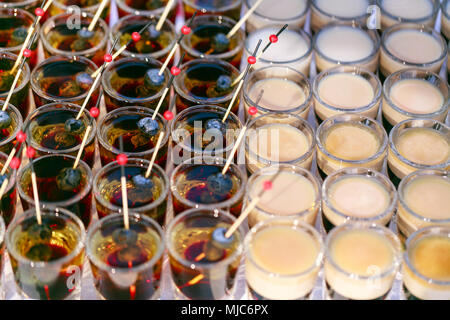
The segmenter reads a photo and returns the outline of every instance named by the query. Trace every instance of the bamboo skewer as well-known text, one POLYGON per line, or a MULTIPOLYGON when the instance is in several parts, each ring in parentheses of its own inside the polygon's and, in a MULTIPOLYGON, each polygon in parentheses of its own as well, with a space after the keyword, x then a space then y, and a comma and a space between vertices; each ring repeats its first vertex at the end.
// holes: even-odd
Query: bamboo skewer
POLYGON ((175 1, 176 0, 169 0, 167 3, 165 8, 155 28, 158 31, 160 31, 175 1))
POLYGON ((100 17, 100 16, 106 5, 109 1, 110 0, 103 0, 100 4, 100 5, 97 10, 94 16, 92 21, 91 22, 88 27, 88 31, 92 32, 97 22, 100 17))
POLYGON ((228 33, 226 36, 228 39, 232 37, 240 28, 246 21, 250 16, 264 0, 258 0, 247 12, 236 24, 228 33))
POLYGON ((164 132, 161 132, 159 136, 155 147, 152 156, 150 163, 145 174, 145 178, 147 178, 149 177, 153 166, 156 159, 157 154, 161 144, 164 136, 164 132))
MULTIPOLYGON (((243 85, 243 81, 245 77, 248 73, 252 64, 248 63, 244 72, 243 71, 243 76, 239 82, 238 86, 235 90, 234 94, 229 104, 226 112, 222 120, 222 123, 224 123, 228 116, 231 111, 231 109, 243 85)), ((262 40, 260 38, 253 53, 254 57, 257 53, 261 44, 262 40)))
MULTIPOLYGON (((179 46, 182 39, 184 38, 185 34, 183 33, 181 33, 174 46, 167 57, 163 65, 160 69, 158 74, 161 76, 167 67, 170 62, 170 61, 175 53, 175 52, 179 46)), ((192 24, 197 14, 197 11, 196 11, 188 22, 187 27, 190 27, 192 24)))

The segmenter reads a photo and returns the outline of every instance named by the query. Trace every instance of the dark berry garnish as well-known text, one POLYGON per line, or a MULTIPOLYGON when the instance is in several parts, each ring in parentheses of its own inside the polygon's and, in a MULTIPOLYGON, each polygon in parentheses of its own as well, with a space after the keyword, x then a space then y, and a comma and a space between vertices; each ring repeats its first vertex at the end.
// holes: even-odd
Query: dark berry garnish
MULTIPOLYGON (((154 187, 154 183, 153 182, 150 178, 146 178, 142 175, 137 175, 132 177, 132 181, 134 185, 137 188, 146 189, 151 189, 154 187)), ((148 190, 148 192, 152 192, 149 190, 148 190)))
POLYGON ((27 231, 30 237, 39 241, 42 240, 47 240, 51 238, 52 236, 52 229, 51 229, 49 224, 42 222, 43 223, 39 224, 33 219, 33 224, 27 231))
POLYGON ((80 72, 76 74, 76 82, 79 87, 84 90, 87 91, 90 89, 93 84, 94 80, 92 78, 88 73, 84 72, 80 72))
POLYGON ((65 125, 64 127, 67 132, 76 133, 81 132, 83 129, 84 131, 84 123, 82 120, 78 119, 78 120, 74 118, 71 118, 65 121, 65 125))
POLYGON ((6 175, 0 175, 0 186, 1 186, 7 177, 6 175))
POLYGON ((140 131, 146 135, 149 136, 153 136, 157 134, 159 130, 159 126, 158 122, 150 117, 146 117, 139 120, 137 125, 140 131))
POLYGON ((217 119, 210 119, 206 121, 205 128, 207 130, 217 130, 223 135, 227 134, 226 133, 226 126, 221 120, 217 119))
POLYGON ((218 92, 224 92, 230 90, 232 83, 230 76, 222 75, 217 79, 215 90, 218 92))
POLYGON ((229 48, 230 42, 229 40, 224 33, 217 33, 213 38, 212 42, 212 46, 214 49, 215 53, 222 53, 226 51, 229 48))
POLYGON ((152 25, 149 26, 147 30, 149 35, 149 38, 152 42, 153 41, 157 40, 160 36, 161 35, 160 31, 158 31, 156 30, 156 26, 152 24, 152 25))
POLYGON ((12 120, 8 113, 5 111, 0 110, 0 129, 4 129, 8 128, 11 124, 12 120))
POLYGON ((159 70, 157 69, 148 69, 146 73, 144 79, 144 85, 152 89, 158 89, 164 84, 165 76, 164 78, 164 73, 160 75, 159 74, 159 70))
POLYGON ((81 177, 82 175, 80 170, 78 169, 68 168, 64 168, 58 175, 56 178, 56 182, 59 189, 66 191, 72 191, 78 187, 80 187, 79 186, 81 182, 81 177))
POLYGON ((24 42, 27 35, 27 29, 23 27, 18 27, 20 28, 15 28, 12 34, 12 41, 18 44, 20 44, 24 42))
POLYGON ((221 173, 217 173, 212 175, 207 178, 208 187, 213 193, 215 195, 222 197, 228 194, 229 194, 232 189, 233 185, 233 183, 231 179, 228 175, 224 175, 221 173))
POLYGON ((77 34, 79 38, 83 39, 87 39, 85 40, 92 38, 94 36, 94 32, 93 31, 89 31, 87 28, 83 28, 79 30, 78 30, 77 34))
POLYGON ((112 237, 116 244, 125 245, 132 245, 136 243, 138 238, 138 235, 136 231, 130 229, 126 229, 123 228, 115 230, 112 234, 112 237))

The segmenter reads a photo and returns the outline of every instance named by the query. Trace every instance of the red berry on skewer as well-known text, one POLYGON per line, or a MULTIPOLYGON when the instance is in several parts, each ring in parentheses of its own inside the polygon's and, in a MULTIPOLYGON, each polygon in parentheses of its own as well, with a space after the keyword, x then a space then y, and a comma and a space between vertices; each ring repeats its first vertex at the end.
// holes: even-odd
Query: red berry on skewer
POLYGON ((254 115, 256 115, 258 111, 256 107, 252 106, 253 107, 249 107, 248 113, 253 116, 254 115))
POLYGON ((252 56, 249 56, 247 60, 249 64, 253 64, 252 65, 256 63, 256 57, 252 56))
POLYGON ((20 131, 19 131, 16 136, 16 139, 20 142, 22 143, 26 141, 27 136, 24 132, 20 131))
POLYGON ((116 157, 116 161, 117 161, 119 165, 125 165, 127 163, 128 159, 126 155, 124 154, 120 154, 116 157))
POLYGON ((26 49, 23 51, 23 56, 28 58, 29 57, 30 57, 32 52, 30 51, 32 50, 26 49))
POLYGON ((191 28, 185 25, 181 28, 181 30, 182 34, 187 35, 191 32, 191 28))
POLYGON ((10 162, 10 167, 13 169, 18 169, 20 166, 20 159, 16 157, 13 157, 10 162))
POLYGON ((91 108, 89 112, 92 117, 97 118, 99 116, 100 112, 100 110, 96 107, 92 107, 94 108, 91 108))
POLYGON ((278 37, 274 34, 270 35, 269 39, 271 43, 276 43, 278 41, 278 37))
POLYGON ((104 57, 104 61, 108 63, 112 61, 112 56, 109 54, 105 54, 104 57))
POLYGON ((27 157, 31 159, 34 158, 34 157, 36 153, 35 149, 33 147, 29 146, 28 148, 27 146, 26 153, 27 157))
POLYGON ((131 36, 133 40, 134 41, 136 42, 140 40, 141 36, 138 32, 133 32, 131 36))
POLYGON ((40 17, 44 16, 45 13, 43 9, 41 8, 36 8, 35 11, 36 16, 40 16, 40 17))
POLYGON ((165 111, 163 115, 166 120, 169 121, 173 119, 174 117, 173 113, 170 111, 165 111))
POLYGON ((270 188, 271 190, 273 186, 272 181, 268 180, 266 181, 264 181, 263 184, 263 189, 266 191, 270 190, 270 188))
POLYGON ((176 67, 178 66, 173 66, 171 69, 171 73, 174 77, 175 76, 179 75, 181 71, 180 68, 176 67))

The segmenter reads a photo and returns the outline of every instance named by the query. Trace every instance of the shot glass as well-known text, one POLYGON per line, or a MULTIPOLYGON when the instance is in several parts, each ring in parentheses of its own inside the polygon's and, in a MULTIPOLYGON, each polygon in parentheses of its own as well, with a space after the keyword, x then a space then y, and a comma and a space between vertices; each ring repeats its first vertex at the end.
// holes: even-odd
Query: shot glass
MULTIPOLYGON (((55 0, 52 4, 49 9, 49 16, 55 16, 63 13, 78 14, 84 14, 86 13, 94 15, 97 11, 102 1, 100 0, 55 0)), ((100 14, 100 18, 105 19, 108 24, 109 21, 110 9, 110 5, 107 5, 100 14)))
POLYGON ((365 24, 369 16, 368 9, 375 4, 375 0, 347 0, 341 1, 315 0, 311 0, 311 28, 314 33, 316 33, 327 25, 334 23, 339 23, 349 25, 361 25, 365 24))
MULTIPOLYGON (((16 211, 17 195, 16 188, 16 177, 17 171, 9 167, 5 170, 5 174, 1 176, 2 184, 5 178, 8 178, 8 183, 4 192, 0 200, 0 213, 1 221, 0 225, 4 222, 8 226, 13 219, 15 215, 16 211)), ((8 156, 2 152, 0 152, 0 170, 3 170, 5 164, 8 156)), ((0 234, 2 233, 0 230, 0 234)), ((1 231, 1 225, 0 228, 1 231)))
POLYGON ((396 235, 388 228, 374 224, 364 223, 346 223, 333 229, 326 238, 326 244, 324 268, 329 298, 333 299, 362 300, 381 300, 386 298, 390 291, 401 264, 401 254, 402 250, 400 242, 396 235))
MULTIPOLYGON (((169 71, 166 69, 163 74, 165 79, 159 83, 154 83, 148 73, 154 72, 162 67, 162 63, 156 60, 149 58, 123 58, 109 64, 102 75, 102 87, 105 94, 104 98, 107 112, 123 107, 137 105, 151 109, 155 109, 169 80, 169 71)), ((160 111, 167 110, 169 103, 170 95, 167 95, 163 102, 160 111)))
POLYGON ((17 8, 26 10, 31 13, 34 13, 34 9, 40 4, 40 1, 36 0, 22 0, 24 1, 17 0, 19 1, 13 0, 9 0, 11 1, 6 1, 1 3, 0 6, 2 8, 17 8))
POLYGON ((332 24, 324 27, 314 36, 314 51, 317 70, 320 72, 339 66, 356 66, 364 68, 372 72, 376 72, 378 68, 380 47, 380 38, 376 30, 367 30, 355 25, 336 24, 332 24))
POLYGON ((42 208, 40 212, 42 221, 39 225, 34 207, 20 215, 12 221, 6 233, 5 239, 16 286, 21 297, 25 299, 46 300, 80 299, 81 280, 83 268, 85 229, 79 218, 69 211, 61 208, 42 208))
POLYGON ((27 144, 36 150, 36 157, 55 154, 68 154, 76 157, 78 153, 88 126, 92 126, 85 144, 81 158, 84 161, 92 168, 94 161, 96 134, 96 120, 85 110, 80 118, 83 124, 81 128, 73 132, 67 130, 66 125, 67 120, 76 118, 81 108, 77 105, 69 103, 51 103, 37 109, 30 114, 25 121, 25 132, 27 135, 27 144))
MULTIPOLYGON (((0 215, 0 274, 3 274, 3 268, 4 262, 3 263, 4 250, 5 229, 6 230, 5 224, 2 217, 0 215)), ((3 278, 0 278, 0 297, 3 301, 5 294, 4 296, 4 291, 3 278)))
MULTIPOLYGON (((174 87, 176 94, 176 103, 177 113, 191 106, 211 104, 221 106, 219 107, 227 108, 233 96, 235 87, 230 86, 239 75, 239 71, 232 65, 224 61, 216 59, 195 59, 186 63, 181 66, 181 72, 174 80, 174 87)), ((230 110, 237 114, 240 99, 238 97, 230 110)))
POLYGON ((450 103, 449 98, 450 97, 448 83, 438 75, 432 72, 414 68, 400 70, 387 77, 383 85, 383 102, 382 106, 383 116, 383 125, 388 132, 398 123, 405 120, 413 118, 420 119, 434 119, 441 122, 445 122, 450 103))
POLYGON ((427 26, 433 28, 436 20, 440 5, 440 0, 417 0, 411 1, 399 0, 377 0, 377 4, 380 9, 381 15, 381 28, 384 30, 396 24, 403 23, 412 23, 427 26))
MULTIPOLYGON (((27 36, 28 28, 34 23, 34 17, 27 11, 23 9, 13 8, 1 8, 0 4, 0 50, 4 50, 17 55, 20 51, 27 36)), ((37 62, 37 51, 38 39, 36 39, 31 47, 31 55, 27 61, 31 69, 33 69, 37 62)), ((39 24, 38 24, 35 32, 39 32, 39 24)))
POLYGON ((419 230, 409 237, 406 243, 406 252, 404 253, 403 274, 403 286, 407 300, 450 300, 450 294, 449 268, 448 263, 450 256, 450 227, 430 226, 419 230))
POLYGON ((245 199, 245 203, 248 204, 263 190, 264 182, 268 180, 272 180, 272 189, 264 192, 255 208, 250 213, 248 217, 248 223, 251 228, 261 222, 273 218, 284 217, 291 217, 296 219, 296 221, 303 221, 311 225, 314 225, 321 203, 321 195, 320 184, 316 177, 306 170, 300 167, 293 165, 280 164, 260 169, 253 174, 250 178, 247 185, 245 199))
POLYGON ((322 221, 325 231, 329 232, 333 228, 348 222, 365 222, 384 226, 388 226, 397 208, 398 198, 396 188, 386 176, 376 171, 366 168, 349 167, 337 171, 328 176, 325 180, 322 186, 322 221))
POLYGON ((387 77, 391 74, 397 71, 408 68, 418 68, 436 73, 438 73, 445 60, 447 53, 447 47, 444 38, 432 28, 421 25, 408 23, 403 23, 392 26, 384 31, 381 39, 380 62, 380 69, 382 76, 387 77))
MULTIPOLYGON (((167 204, 167 199, 169 188, 169 180, 164 170, 159 166, 154 164, 148 178, 145 178, 145 174, 149 165, 149 161, 141 159, 136 159, 130 158, 124 168, 127 182, 126 184, 128 207, 135 213, 149 217, 156 221, 162 226, 164 222, 167 204)), ((96 202, 97 212, 100 218, 116 213, 123 213, 123 203, 121 185, 121 166, 117 162, 113 162, 101 168, 96 174, 93 183, 93 190, 96 202)))
POLYGON ((200 208, 211 211, 218 209, 228 212, 235 216, 239 216, 242 206, 247 180, 246 173, 241 170, 238 166, 232 163, 225 174, 221 173, 224 167, 226 161, 224 158, 203 156, 190 159, 177 166, 172 173, 170 180, 170 186, 173 198, 174 215, 177 215, 186 210, 194 208, 200 208))
POLYGON ((238 21, 240 17, 242 4, 242 0, 224 0, 217 2, 212 2, 208 0, 183 0, 184 11, 187 20, 189 18, 197 11, 199 15, 206 14, 211 15, 225 16, 230 18, 236 21, 238 21))
POLYGON ((307 299, 315 285, 324 254, 324 246, 321 236, 313 227, 301 220, 293 217, 279 217, 260 222, 250 230, 245 239, 245 272, 247 284, 251 297, 255 300, 294 300, 307 299))
MULTIPOLYGON (((81 105, 85 99, 94 81, 91 75, 97 68, 95 64, 87 58, 81 57, 54 56, 43 61, 34 69, 31 75, 31 86, 33 93, 34 101, 37 108, 55 102, 67 102, 81 105)), ((98 83, 87 105, 88 109, 95 106, 100 92, 100 86, 98 83)))
POLYGON ((120 148, 120 137, 123 137, 123 152, 129 158, 137 158, 150 160, 154 151, 159 135, 164 133, 164 137, 159 148, 155 163, 156 163, 164 168, 167 157, 169 132, 167 122, 159 113, 155 119, 158 123, 158 131, 153 135, 149 135, 143 131, 139 124, 139 120, 153 117, 153 111, 144 107, 135 106, 133 107, 126 107, 117 109, 107 114, 100 120, 98 128, 98 137, 101 162, 103 166, 116 160, 117 155, 121 153, 120 148))
POLYGON ((446 0, 441 1, 441 10, 442 14, 441 19, 441 31, 447 39, 448 41, 450 38, 450 1, 446 0))
MULTIPOLYGON (((250 16, 246 22, 246 32, 249 33, 255 30, 263 28, 270 25, 276 25, 280 27, 286 24, 293 27, 302 28, 305 23, 310 4, 308 0, 283 0, 279 1, 275 0, 264 0, 250 16)), ((248 10, 255 4, 257 0, 244 0, 244 7, 248 10)))
POLYGON ((172 280, 176 290, 177 298, 181 299, 202 300, 213 300, 226 299, 232 297, 235 283, 237 270, 242 256, 244 232, 241 225, 232 235, 232 240, 226 248, 217 248, 217 253, 222 255, 217 259, 215 255, 211 256, 207 247, 211 242, 212 233, 218 228, 229 228, 236 219, 226 212, 216 209, 204 209, 200 208, 186 211, 172 220, 167 229, 166 236, 166 243, 169 255, 170 267, 172 280))
POLYGON ((322 122, 316 131, 317 151, 317 161, 319 172, 323 179, 332 173, 340 169, 348 167, 364 167, 381 172, 383 167, 384 161, 387 156, 388 138, 384 128, 375 120, 361 115, 353 114, 342 114, 330 118, 322 122))
POLYGON ((109 34, 110 42, 113 43, 118 35, 120 39, 116 46, 116 50, 125 45, 132 39, 132 32, 138 32, 151 21, 154 22, 149 29, 143 32, 139 41, 130 43, 125 50, 121 54, 121 56, 126 57, 141 58, 139 59, 152 58, 164 62, 168 54, 172 49, 176 42, 176 34, 174 25, 170 20, 166 19, 163 24, 159 33, 155 35, 150 31, 155 27, 159 19, 158 16, 127 15, 115 23, 109 34))
POLYGON ((243 94, 245 110, 247 116, 250 107, 256 107, 258 111, 257 115, 267 114, 269 112, 278 112, 295 114, 307 120, 312 103, 312 89, 308 79, 305 75, 290 67, 273 65, 259 69, 251 73, 246 77, 243 88, 243 94), (263 91, 261 98, 257 104, 256 102, 263 91))
MULTIPOLYGON (((117 7, 119 16, 121 18, 127 15, 137 15, 149 17, 160 15, 162 14, 169 0, 152 0, 148 1, 134 0, 116 0, 117 7)), ((176 15, 176 9, 178 2, 174 1, 173 6, 169 12, 168 17, 173 23, 176 15)))
POLYGON ((450 170, 450 128, 444 124, 435 120, 425 119, 409 119, 398 123, 391 131, 389 135, 388 170, 389 176, 394 185, 398 186, 401 180, 409 174, 420 169, 437 169, 450 170))
POLYGON ((222 40, 221 36, 227 35, 237 22, 224 16, 208 15, 203 15, 195 18, 191 25, 192 32, 184 37, 180 43, 182 50, 186 53, 184 61, 190 61, 194 59, 204 58, 209 59, 219 59, 228 62, 238 69, 240 66, 243 50, 244 39, 245 35, 243 30, 239 29, 231 38, 226 41, 222 40))
POLYGON ((327 69, 315 77, 313 84, 314 104, 314 108, 317 120, 320 122, 334 116, 345 113, 353 113, 376 119, 381 104, 382 86, 378 77, 370 71, 360 67, 344 66, 327 69))
POLYGON ((112 214, 99 220, 87 230, 86 253, 89 260, 93 275, 94 285, 101 299, 114 300, 139 300, 158 299, 164 250, 164 237, 162 228, 152 219, 144 215, 130 212, 129 217, 129 229, 125 228, 123 214, 112 214))
POLYGON ((217 106, 209 105, 200 105, 187 108, 177 115, 171 124, 171 129, 173 161, 176 165, 190 158, 203 155, 227 158, 233 147, 237 136, 242 127, 240 120, 235 114, 230 113, 224 123, 221 122, 226 113, 225 109, 217 106))
MULTIPOLYGON (((9 154, 14 146, 18 143, 16 139, 17 133, 22 130, 23 121, 22 116, 18 109, 10 103, 7 108, 6 111, 11 119, 11 123, 4 128, 0 128, 0 152, 7 154, 9 154)), ((0 100, 0 107, 3 108, 4 102, 0 100)))
POLYGON ((401 182, 398 188, 399 200, 399 204, 397 212, 397 226, 400 239, 404 242, 413 233, 420 229, 431 225, 447 227, 450 227, 450 207, 448 203, 449 199, 447 196, 450 191, 450 179, 448 171, 440 170, 418 170, 405 177, 401 182))
MULTIPOLYGON (((276 44, 260 56, 260 57, 253 66, 253 70, 254 70, 272 65, 281 66, 288 66, 308 76, 313 53, 311 36, 302 29, 293 27, 288 27, 283 33, 279 35, 279 39, 276 44)), ((277 33, 280 28, 276 26, 269 26, 254 31, 249 34, 245 41, 245 53, 244 58, 247 59, 253 52, 259 40, 262 39, 264 45, 271 35, 277 33)))
POLYGON ((72 22, 74 13, 69 12, 60 14, 49 18, 43 25, 40 31, 40 35, 43 45, 45 57, 48 58, 55 55, 62 55, 74 58, 84 57, 91 59, 98 67, 104 63, 103 58, 106 52, 106 48, 109 30, 105 20, 99 19, 91 35, 87 36, 80 30, 87 29, 93 18, 93 13, 82 12, 79 17, 79 23, 75 27, 72 22))
MULTIPOLYGON (((75 157, 67 155, 49 155, 38 158, 33 161, 36 174, 37 188, 40 204, 47 208, 63 208, 68 210, 75 214, 83 223, 85 227, 88 227, 91 220, 92 198, 91 200, 92 180, 92 173, 90 168, 84 161, 80 160, 76 169, 71 172, 71 170, 75 161, 75 157)), ((27 210, 35 206, 31 176, 31 162, 20 168, 17 177, 17 187, 23 209, 27 210)))
MULTIPOLYGON (((17 84, 13 92, 9 103, 15 106, 20 112, 23 118, 27 117, 30 107, 29 98, 30 76, 30 70, 28 65, 26 62, 17 84)), ((14 64, 17 59, 17 55, 4 51, 0 53, 0 74, 0 100, 5 101, 8 95, 16 74, 11 74, 10 70, 12 69, 14 64)))
POLYGON ((283 113, 275 113, 271 112, 255 118, 248 124, 248 128, 245 134, 245 157, 247 170, 252 173, 263 167, 280 164, 297 165, 310 171, 315 149, 315 144, 314 131, 307 121, 295 114, 283 113))

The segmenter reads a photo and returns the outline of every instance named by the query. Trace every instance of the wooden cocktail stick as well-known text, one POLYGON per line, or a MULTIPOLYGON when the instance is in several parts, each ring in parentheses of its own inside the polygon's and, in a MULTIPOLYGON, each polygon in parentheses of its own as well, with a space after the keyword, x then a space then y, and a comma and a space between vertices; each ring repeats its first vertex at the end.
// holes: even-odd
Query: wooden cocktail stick
POLYGON ((34 155, 34 151, 33 154, 29 157, 31 172, 31 180, 33 192, 33 197, 35 205, 36 216, 38 224, 41 226, 42 222, 39 197, 38 191, 36 174, 34 166, 34 161, 33 159, 34 155))
POLYGON ((125 169, 124 167, 127 161, 126 155, 123 154, 123 138, 121 135, 119 138, 119 146, 121 154, 117 157, 119 158, 117 160, 120 166, 121 172, 121 185, 122 201, 123 209, 124 223, 124 227, 127 231, 129 228, 129 215, 128 204, 127 191, 126 182, 125 169), (120 156, 125 156, 121 160, 119 156, 120 156))
POLYGON ((140 37, 145 30, 150 27, 153 22, 154 21, 149 21, 143 28, 137 32, 139 36, 137 40, 132 39, 127 42, 127 43, 123 45, 113 54, 112 52, 113 52, 117 44, 120 39, 120 35, 117 36, 111 46, 110 53, 109 51, 110 56, 112 54, 112 58, 110 62, 106 62, 100 67, 92 73, 91 78, 96 78, 103 69, 104 69, 113 61, 134 41, 139 41, 140 37))
MULTIPOLYGON (((278 34, 273 34, 269 36, 269 41, 265 46, 261 52, 257 55, 256 54, 256 59, 255 63, 260 58, 265 51, 269 48, 271 44, 275 43, 278 41, 278 37, 288 26, 288 24, 286 24, 276 33, 278 34)), ((233 82, 231 86, 234 86, 240 82, 245 76, 246 75, 245 70, 244 70, 233 82)))
POLYGON ((149 177, 153 166, 156 159, 157 154, 161 144, 164 136, 164 132, 162 131, 159 136, 155 147, 152 156, 150 163, 145 174, 145 178, 147 178, 149 177))
POLYGON ((236 24, 228 33, 226 36, 227 38, 231 38, 240 28, 246 21, 250 16, 264 0, 258 0, 247 12, 236 24))
POLYGON ((32 35, 33 35, 37 25, 43 16, 50 6, 52 4, 53 0, 48 0, 47 3, 43 2, 40 8, 36 8, 35 12, 36 16, 36 17, 33 23, 29 28, 27 34, 23 44, 16 61, 12 69, 11 68, 11 73, 14 73, 16 69, 19 65, 23 56, 24 51, 27 47, 32 35))
POLYGON ((78 151, 76 159, 73 166, 73 169, 76 169, 77 167, 83 152, 83 150, 87 141, 91 128, 92 130, 92 125, 88 125, 85 132, 79 151, 78 151))
POLYGON ((180 73, 180 69, 179 68, 184 58, 185 54, 186 53, 183 53, 179 60, 177 65, 176 67, 172 67, 171 74, 171 75, 167 84, 156 107, 151 120, 155 120, 158 113, 166 96, 169 91, 175 77, 176 76, 180 73))
POLYGON ((248 63, 246 68, 244 72, 243 71, 243 76, 239 82, 238 86, 235 90, 234 94, 230 102, 226 112, 222 120, 222 123, 224 123, 228 116, 231 111, 231 109, 243 85, 244 79, 247 74, 249 71, 251 66, 254 62, 251 58, 255 59, 255 56, 257 53, 262 41, 260 38, 253 53, 253 55, 248 58, 249 63, 248 63))
MULTIPOLYGON (((228 169, 241 142, 247 129, 247 123, 242 129, 235 143, 223 169, 221 173, 224 175, 228 169)), ((264 93, 264 90, 261 90, 256 101, 256 105, 258 105, 264 93)))
POLYGON ((109 1, 110 0, 103 0, 100 4, 94 16, 92 21, 91 22, 88 27, 88 31, 92 32, 98 20, 99 19, 102 12, 109 1))
POLYGON ((229 239, 232 235, 242 223, 249 214, 256 206, 262 197, 265 192, 272 189, 273 185, 274 182, 281 172, 281 170, 278 170, 273 177, 269 180, 264 181, 263 186, 263 188, 250 203, 241 214, 235 221, 228 229, 224 236, 229 239))
POLYGON ((175 52, 180 45, 180 43, 184 36, 190 33, 191 29, 190 28, 197 14, 197 10, 193 15, 189 21, 187 26, 183 26, 181 30, 181 33, 174 46, 167 57, 163 65, 160 69, 158 74, 161 76, 168 65, 175 52))
POLYGON ((167 3, 165 8, 155 28, 158 31, 160 31, 163 25, 163 24, 167 17, 175 1, 176 0, 169 0, 167 3))

